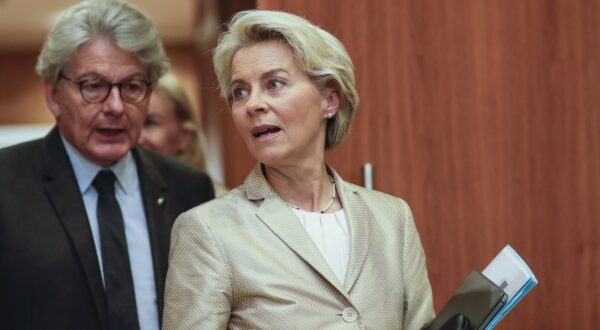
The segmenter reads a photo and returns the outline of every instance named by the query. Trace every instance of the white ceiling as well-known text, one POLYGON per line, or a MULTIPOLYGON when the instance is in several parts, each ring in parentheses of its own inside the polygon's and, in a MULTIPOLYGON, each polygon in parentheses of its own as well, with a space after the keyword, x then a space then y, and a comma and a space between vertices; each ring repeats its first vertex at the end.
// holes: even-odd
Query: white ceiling
MULTIPOLYGON (((0 52, 39 49, 42 44, 56 14, 65 8, 78 2, 77 0, 0 0, 0 52)), ((192 41, 194 16, 196 10, 195 6, 196 0, 128 0, 148 14, 155 24, 166 45, 186 44, 192 41)))

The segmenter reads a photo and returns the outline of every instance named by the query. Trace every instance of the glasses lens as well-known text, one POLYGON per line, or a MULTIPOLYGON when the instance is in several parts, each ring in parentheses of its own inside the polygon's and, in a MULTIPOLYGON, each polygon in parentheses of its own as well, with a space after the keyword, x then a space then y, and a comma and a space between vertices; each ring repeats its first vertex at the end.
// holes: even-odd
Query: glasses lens
POLYGON ((148 86, 146 82, 141 80, 132 80, 121 84, 120 92, 123 99, 129 102, 135 103, 142 101, 146 97, 148 86))
POLYGON ((109 92, 110 86, 106 81, 96 80, 97 81, 92 80, 88 80, 81 83, 80 87, 81 89, 81 95, 85 101, 93 103, 102 102, 105 98, 109 92))
POLYGON ((111 84, 103 80, 85 80, 77 83, 80 85, 81 94, 84 100, 90 103, 100 103, 104 102, 110 93, 113 86, 118 86, 119 88, 120 97, 125 101, 132 103, 137 103, 143 101, 147 96, 149 87, 147 81, 137 79, 136 80, 132 80, 118 84, 111 84))

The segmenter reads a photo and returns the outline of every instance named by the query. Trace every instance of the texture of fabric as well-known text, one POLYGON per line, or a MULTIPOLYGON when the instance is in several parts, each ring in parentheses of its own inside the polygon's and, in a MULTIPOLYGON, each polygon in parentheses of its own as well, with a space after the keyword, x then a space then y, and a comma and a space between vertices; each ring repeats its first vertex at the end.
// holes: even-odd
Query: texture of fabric
POLYGON ((348 223, 350 236, 350 257, 344 283, 339 281, 294 214, 269 185, 258 165, 250 174, 244 184, 221 197, 189 211, 178 217, 173 229, 165 297, 164 329, 403 329, 408 330, 419 329, 434 317, 434 312, 424 253, 409 207, 401 199, 344 182, 331 168, 348 223))

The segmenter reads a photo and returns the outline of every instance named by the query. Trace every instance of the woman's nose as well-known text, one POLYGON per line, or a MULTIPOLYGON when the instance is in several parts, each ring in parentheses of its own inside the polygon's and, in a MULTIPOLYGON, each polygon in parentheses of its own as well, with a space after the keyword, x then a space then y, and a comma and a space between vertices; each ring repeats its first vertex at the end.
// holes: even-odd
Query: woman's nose
POLYGON ((246 103, 246 109, 249 114, 254 114, 267 111, 268 107, 263 94, 259 92, 255 92, 250 94, 247 102, 246 103))

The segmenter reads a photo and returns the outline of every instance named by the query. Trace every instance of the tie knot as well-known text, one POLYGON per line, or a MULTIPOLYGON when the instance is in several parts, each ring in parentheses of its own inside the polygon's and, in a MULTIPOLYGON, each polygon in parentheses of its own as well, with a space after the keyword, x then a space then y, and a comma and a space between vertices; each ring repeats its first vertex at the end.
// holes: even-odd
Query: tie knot
POLYGON ((93 181, 92 184, 99 194, 114 194, 114 186, 115 176, 113 172, 109 170, 101 170, 97 175, 93 181))

